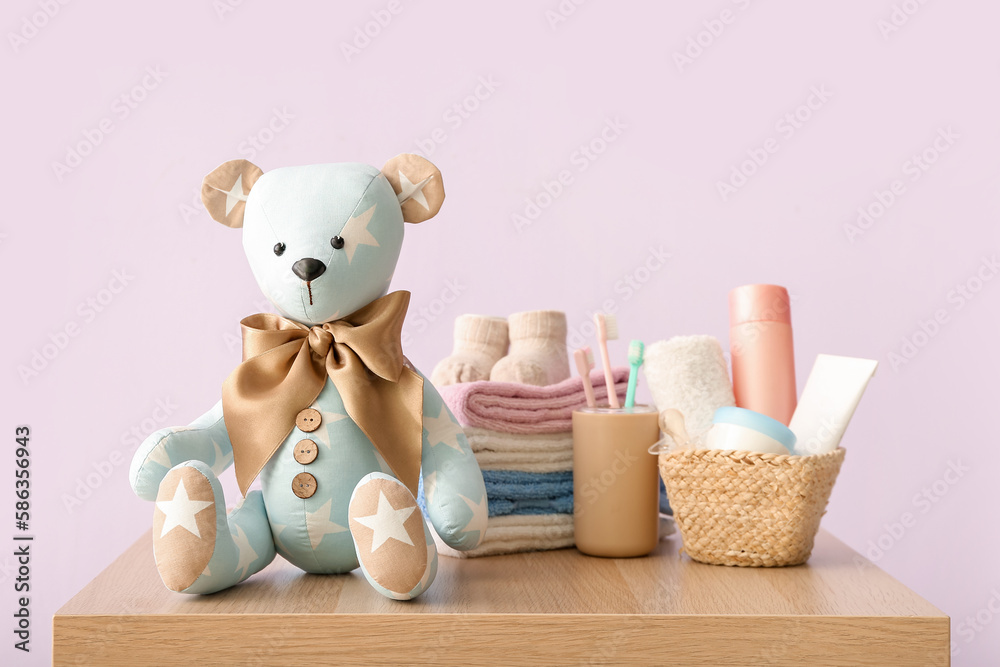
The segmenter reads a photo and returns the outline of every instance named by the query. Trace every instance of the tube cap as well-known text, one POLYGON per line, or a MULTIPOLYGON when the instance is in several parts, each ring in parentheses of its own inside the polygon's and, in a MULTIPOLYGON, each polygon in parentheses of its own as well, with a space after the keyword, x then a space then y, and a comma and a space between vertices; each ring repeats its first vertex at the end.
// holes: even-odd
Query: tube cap
POLYGON ((770 321, 791 324, 790 309, 790 300, 786 288, 777 285, 759 284, 753 284, 737 287, 729 292, 730 327, 747 322, 770 321))

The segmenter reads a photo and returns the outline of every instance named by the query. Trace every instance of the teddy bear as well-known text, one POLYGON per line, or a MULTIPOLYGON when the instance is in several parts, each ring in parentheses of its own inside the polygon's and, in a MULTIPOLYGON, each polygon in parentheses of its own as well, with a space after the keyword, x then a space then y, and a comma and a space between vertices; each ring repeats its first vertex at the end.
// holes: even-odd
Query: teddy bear
POLYGON ((278 554, 306 573, 346 573, 359 567, 373 589, 398 601, 415 598, 430 587, 438 565, 432 526, 443 543, 459 551, 474 549, 483 539, 487 523, 487 497, 482 475, 463 431, 435 388, 402 354, 400 337, 410 293, 388 289, 403 243, 404 222, 419 223, 437 215, 445 196, 440 171, 425 158, 405 153, 389 160, 381 170, 365 164, 344 163, 278 168, 266 173, 245 159, 226 162, 204 177, 201 197, 210 216, 232 229, 241 228, 245 253, 256 281, 276 313, 253 314, 242 321, 243 360, 222 385, 222 401, 188 426, 165 428, 150 435, 137 450, 130 469, 130 486, 140 498, 154 501, 153 542, 156 565, 165 587, 181 593, 206 594, 229 588, 265 568, 278 554), (229 512, 218 476, 233 465, 242 498, 229 512))

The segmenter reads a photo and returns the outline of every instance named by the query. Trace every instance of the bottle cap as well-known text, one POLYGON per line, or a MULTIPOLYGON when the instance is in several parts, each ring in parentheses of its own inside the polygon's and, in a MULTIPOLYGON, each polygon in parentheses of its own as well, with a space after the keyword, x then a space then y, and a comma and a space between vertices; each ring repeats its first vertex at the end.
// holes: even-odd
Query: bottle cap
POLYGON ((791 324, 789 295, 785 288, 777 285, 759 284, 753 284, 737 287, 729 292, 730 327, 747 322, 770 321, 791 324))

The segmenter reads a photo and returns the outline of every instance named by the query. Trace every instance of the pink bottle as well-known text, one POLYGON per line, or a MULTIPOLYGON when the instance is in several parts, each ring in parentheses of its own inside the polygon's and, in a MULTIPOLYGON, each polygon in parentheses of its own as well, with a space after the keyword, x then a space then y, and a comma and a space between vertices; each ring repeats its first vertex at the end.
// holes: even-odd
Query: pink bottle
POLYGON ((737 406, 759 412, 787 425, 795 411, 797 400, 789 295, 784 287, 773 285, 746 285, 732 290, 729 295, 730 323, 730 345, 734 393, 737 406))

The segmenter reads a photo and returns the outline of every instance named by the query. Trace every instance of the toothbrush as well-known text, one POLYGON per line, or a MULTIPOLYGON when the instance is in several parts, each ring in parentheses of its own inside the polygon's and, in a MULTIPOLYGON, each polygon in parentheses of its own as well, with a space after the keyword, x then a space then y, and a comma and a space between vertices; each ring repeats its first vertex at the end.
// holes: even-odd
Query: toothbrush
POLYGON ((590 378, 590 372, 594 367, 594 356, 591 348, 587 346, 574 351, 574 357, 578 371, 582 379, 588 407, 592 408, 596 408, 596 401, 592 384, 590 378))
POLYGON ((607 346, 607 340, 616 340, 618 336, 617 320, 615 316, 596 313, 594 318, 597 329, 598 341, 603 364, 610 408, 617 409, 621 408, 615 387, 607 346))
POLYGON ((631 340, 628 350, 628 361, 630 365, 630 371, 625 404, 625 408, 630 409, 634 407, 635 401, 635 395, 638 376, 638 371, 644 360, 644 345, 642 341, 638 340, 631 340))

